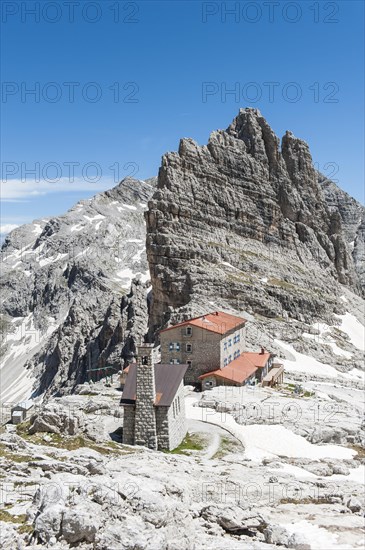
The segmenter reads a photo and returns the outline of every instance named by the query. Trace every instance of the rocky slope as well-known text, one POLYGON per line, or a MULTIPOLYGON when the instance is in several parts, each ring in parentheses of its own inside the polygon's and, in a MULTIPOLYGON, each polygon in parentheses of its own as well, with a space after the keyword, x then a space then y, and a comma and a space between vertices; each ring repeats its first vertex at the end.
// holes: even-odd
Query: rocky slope
POLYGON ((120 428, 123 421, 119 402, 120 394, 116 387, 106 387, 100 384, 77 386, 75 395, 53 399, 35 411, 29 425, 9 426, 0 436, 0 477, 7 476, 0 495, 0 546, 5 550, 51 547, 57 550, 74 548, 92 550, 222 550, 273 550, 278 547, 300 550, 336 550, 362 547, 362 512, 364 508, 364 496, 361 484, 364 468, 360 447, 346 448, 337 444, 348 441, 351 434, 358 440, 363 404, 359 393, 353 392, 350 404, 346 402, 347 390, 338 383, 330 389, 331 397, 322 391, 309 397, 295 396, 288 390, 277 391, 260 389, 254 394, 246 388, 220 388, 202 395, 187 390, 186 400, 190 441, 176 453, 163 453, 119 444, 120 428), (327 409, 329 404, 340 404, 339 410, 327 409), (303 411, 302 422, 297 424, 298 411, 303 411), (355 425, 348 423, 347 413, 355 419, 355 425), (227 411, 231 411, 237 418, 236 423, 227 411), (263 428, 265 432, 264 441, 259 433, 263 428), (257 419, 257 408, 263 418, 257 419))
POLYGON ((6 316, 12 328, 5 338, 6 353, 2 360, 2 400, 15 400, 32 387, 39 393, 70 390, 75 384, 87 379, 87 369, 110 365, 119 371, 124 358, 128 358, 133 351, 135 338, 145 334, 147 321, 147 299, 149 274, 145 251, 145 225, 143 215, 153 191, 154 180, 144 181, 125 179, 118 186, 89 200, 81 201, 64 215, 56 218, 38 220, 12 231, 2 246, 1 313, 6 316), (25 376, 23 366, 29 367, 25 376))
POLYGON ((344 284, 356 294, 360 294, 364 279, 363 225, 358 220, 364 216, 364 208, 329 182, 319 182, 307 144, 287 131, 281 142, 257 109, 242 109, 229 127, 212 133, 207 145, 200 146, 191 139, 182 139, 177 153, 168 153, 163 158, 156 189, 146 213, 147 229, 147 252, 153 288, 153 300, 150 322, 151 332, 168 321, 206 308, 208 304, 218 304, 273 319, 290 318, 311 323, 317 319, 333 319, 333 313, 343 313, 343 305, 339 299, 344 284))
POLYGON ((331 212, 338 212, 341 219, 341 226, 347 243, 351 252, 356 271, 357 271, 364 295, 365 289, 365 208, 353 198, 341 189, 333 182, 321 174, 318 174, 318 180, 323 192, 328 207, 331 212))

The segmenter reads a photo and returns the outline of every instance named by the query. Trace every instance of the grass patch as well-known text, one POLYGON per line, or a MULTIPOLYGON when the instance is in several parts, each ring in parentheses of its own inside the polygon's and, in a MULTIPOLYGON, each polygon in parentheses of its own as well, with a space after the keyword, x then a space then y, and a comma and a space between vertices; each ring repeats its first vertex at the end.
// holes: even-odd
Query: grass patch
POLYGON ((357 453, 354 457, 355 460, 361 460, 365 458, 365 448, 359 445, 350 445, 349 447, 357 453))
POLYGON ((178 447, 171 451, 164 451, 171 454, 178 454, 189 455, 193 452, 200 451, 205 448, 205 442, 202 437, 195 434, 191 434, 187 433, 187 434, 182 442, 178 447))
POLYGON ((14 453, 10 452, 4 444, 0 444, 0 458, 2 458, 16 462, 20 463, 23 462, 28 462, 32 460, 31 456, 14 453))
POLYGON ((315 393, 314 391, 303 390, 299 393, 295 393, 295 388, 299 385, 297 385, 290 383, 286 383, 283 387, 282 389, 289 391, 294 395, 294 397, 300 398, 305 397, 312 397, 316 394, 315 393))
POLYGON ((249 284, 251 283, 251 279, 243 273, 241 274, 236 274, 228 273, 227 275, 227 279, 232 282, 240 283, 245 284, 249 284))
MULTIPOLYGON (((47 446, 70 451, 79 449, 84 447, 92 449, 104 455, 119 455, 132 453, 133 451, 113 441, 108 441, 104 443, 97 443, 82 436, 69 436, 52 433, 42 433, 28 434, 29 422, 25 422, 17 425, 17 434, 25 440, 37 445, 47 446), (44 441, 43 436, 45 435, 49 436, 50 441, 44 441)), ((52 456, 57 459, 56 455, 52 456)))
POLYGON ((36 481, 16 481, 13 483, 14 487, 23 486, 34 486, 38 484, 38 482, 36 481))
POLYGON ((286 281, 275 278, 271 278, 268 280, 268 284, 272 286, 277 286, 283 288, 287 290, 293 290, 297 289, 297 287, 291 283, 290 283, 286 281))
POLYGON ((243 448, 243 446, 239 443, 230 438, 226 437, 222 437, 221 439, 220 446, 217 452, 213 455, 212 459, 219 459, 231 453, 236 451, 240 448, 244 449, 243 448))
POLYGON ((11 514, 6 510, 0 510, 0 521, 2 521, 10 523, 21 523, 21 524, 25 523, 26 519, 26 515, 24 514, 17 516, 11 514))
POLYGON ((295 505, 302 504, 332 504, 333 502, 331 498, 332 497, 323 496, 325 497, 315 498, 307 497, 302 499, 290 498, 286 498, 280 499, 279 503, 282 504, 297 504, 295 505))
POLYGON ((19 534, 32 534, 34 530, 33 526, 28 524, 24 524, 19 527, 18 528, 17 530, 19 534))
POLYGON ((30 421, 26 421, 16 425, 16 434, 25 439, 26 439, 31 437, 29 433, 28 432, 30 425, 30 421))

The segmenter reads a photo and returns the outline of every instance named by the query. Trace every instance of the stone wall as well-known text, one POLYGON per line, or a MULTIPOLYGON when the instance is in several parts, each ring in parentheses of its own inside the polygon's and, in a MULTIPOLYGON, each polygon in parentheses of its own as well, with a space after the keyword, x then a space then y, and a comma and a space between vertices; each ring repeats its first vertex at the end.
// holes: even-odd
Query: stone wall
POLYGON ((135 444, 146 446, 152 449, 157 449, 157 436, 156 425, 155 408, 154 404, 156 395, 155 388, 155 372, 151 357, 149 355, 147 364, 142 364, 140 357, 137 364, 136 387, 135 425, 135 444))
POLYGON ((184 399, 184 386, 182 381, 173 402, 170 407, 156 407, 156 419, 158 438, 158 450, 172 450, 179 446, 186 434, 185 402, 184 399))
POLYGON ((169 441, 169 424, 168 411, 169 407, 156 407, 156 422, 157 432, 158 450, 170 450, 169 441))
POLYGON ((178 403, 180 404, 176 414, 174 418, 174 410, 173 403, 170 407, 168 412, 169 426, 169 449, 171 450, 175 448, 180 445, 186 434, 187 429, 186 426, 185 408, 184 389, 184 385, 182 381, 181 383, 175 397, 174 402, 178 403))
POLYGON ((135 435, 135 405, 130 405, 128 406, 124 406, 123 427, 123 444, 134 445, 135 435))
POLYGON ((160 334, 161 350, 161 362, 169 364, 173 359, 178 359, 182 365, 190 361, 192 362, 191 367, 189 367, 184 378, 185 384, 193 384, 198 383, 198 377, 203 374, 212 370, 220 368, 220 349, 221 335, 202 329, 199 327, 192 326, 192 336, 186 336, 185 327, 177 327, 160 334), (170 351, 169 344, 180 342, 180 351, 170 351), (192 344, 192 352, 186 352, 186 344, 192 344))
POLYGON ((234 361, 234 353, 239 350, 241 354, 245 349, 245 327, 230 331, 223 336, 219 334, 191 325, 192 331, 191 337, 186 335, 186 327, 178 326, 160 334, 161 352, 161 363, 168 363, 177 359, 182 365, 191 360, 191 367, 189 367, 184 378, 185 384, 194 384, 199 383, 199 376, 206 373, 223 367, 225 358, 231 356, 231 360, 234 361), (170 351, 170 343, 180 343, 180 351, 170 351), (224 350, 224 342, 231 339, 231 346, 224 350), (191 353, 186 351, 186 344, 192 344, 192 349, 191 353), (233 343, 234 335, 239 335, 240 339, 238 343, 233 343))

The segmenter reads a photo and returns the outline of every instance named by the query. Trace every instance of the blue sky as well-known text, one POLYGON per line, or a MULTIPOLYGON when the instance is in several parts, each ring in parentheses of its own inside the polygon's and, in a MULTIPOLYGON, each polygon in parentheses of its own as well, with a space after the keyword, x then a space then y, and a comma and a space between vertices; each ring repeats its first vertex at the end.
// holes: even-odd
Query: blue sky
POLYGON ((162 154, 177 149, 180 137, 190 137, 205 144, 211 131, 228 126, 240 107, 258 107, 280 138, 288 129, 309 143, 314 160, 320 170, 337 180, 343 189, 363 202, 363 179, 364 121, 363 104, 363 2, 199 2, 111 1, 75 3, 73 21, 68 6, 63 2, 37 2, 2 2, 2 11, 2 177, 2 225, 17 224, 62 213, 79 200, 114 185, 114 181, 130 174, 142 179, 157 174, 162 154), (36 167, 38 181, 28 172, 36 167), (225 95, 224 91, 233 89, 238 93, 225 95), (24 11, 38 8, 35 15, 24 11), (26 94, 32 88, 37 94, 26 94))

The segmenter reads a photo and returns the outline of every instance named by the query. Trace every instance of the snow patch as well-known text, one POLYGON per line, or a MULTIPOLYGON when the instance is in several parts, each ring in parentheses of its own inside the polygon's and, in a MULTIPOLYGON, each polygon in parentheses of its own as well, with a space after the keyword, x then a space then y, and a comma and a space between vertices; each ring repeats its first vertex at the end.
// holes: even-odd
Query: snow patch
POLYGON ((96 214, 96 215, 92 217, 85 215, 82 216, 90 222, 90 223, 96 220, 100 220, 105 219, 105 216, 100 214, 96 214))
POLYGON ((288 531, 290 535, 294 534, 302 536, 308 544, 308 547, 312 548, 313 541, 315 541, 315 550, 340 550, 351 549, 351 546, 337 545, 338 535, 332 533, 325 529, 313 524, 306 520, 302 520, 297 522, 288 524, 289 523, 281 523, 280 525, 288 531))
POLYGON ((70 229, 71 232, 80 231, 83 229, 83 226, 80 222, 79 224, 73 225, 70 229))
POLYGON ((348 335, 351 343, 357 348, 362 351, 365 351, 365 339, 364 326, 359 322, 355 316, 347 312, 345 315, 337 315, 335 316, 341 320, 341 325, 340 329, 348 335))
POLYGON ((218 413, 215 409, 196 407, 196 397, 192 398, 186 398, 185 403, 187 417, 193 419, 217 425, 224 429, 228 430, 234 436, 241 441, 245 448, 245 455, 248 459, 261 462, 263 458, 269 457, 282 456, 297 458, 310 458, 315 460, 325 458, 351 459, 356 453, 354 450, 336 445, 323 445, 319 446, 309 442, 303 437, 298 435, 281 425, 263 425, 259 424, 247 425, 239 425, 230 413, 218 413))
POLYGON ((129 288, 133 279, 136 278, 140 279, 142 283, 146 282, 150 279, 150 275, 149 271, 145 272, 146 273, 139 272, 135 272, 130 268, 126 268, 122 270, 121 270, 116 273, 116 278, 113 280, 118 281, 122 281, 122 286, 126 288, 129 288))
POLYGON ((40 267, 43 267, 49 264, 54 263, 66 257, 67 255, 67 253, 62 253, 64 254, 58 253, 57 256, 54 256, 40 260, 39 263, 40 267))
POLYGON ((34 226, 33 233, 35 233, 37 235, 41 234, 43 230, 40 224, 36 224, 36 223, 32 225, 34 226))
POLYGON ((302 336, 308 339, 311 339, 317 342, 322 344, 327 345, 331 348, 334 354, 339 356, 343 356, 351 360, 353 354, 341 348, 337 345, 335 340, 331 333, 331 327, 324 323, 316 323, 312 325, 313 328, 318 329, 319 333, 320 334, 316 335, 304 332, 302 336))

